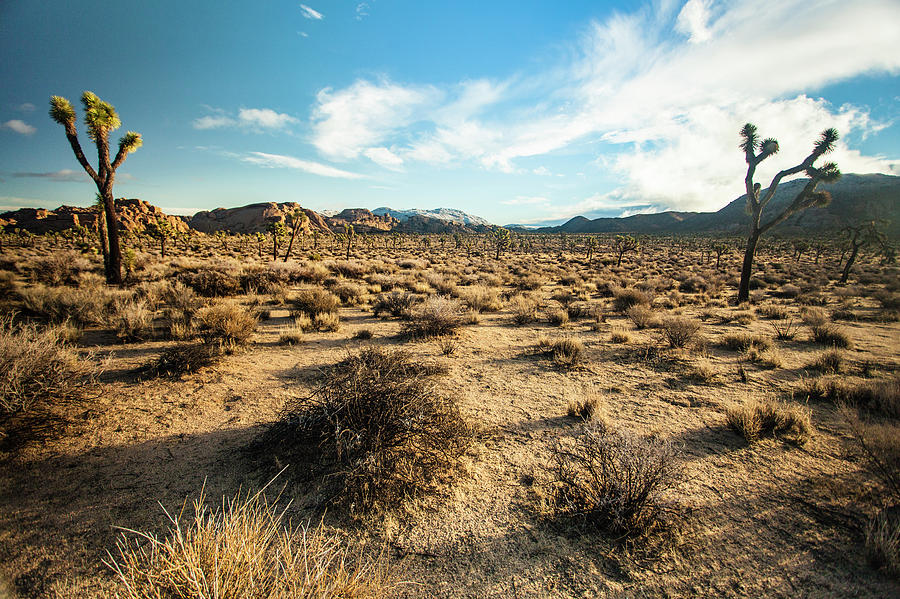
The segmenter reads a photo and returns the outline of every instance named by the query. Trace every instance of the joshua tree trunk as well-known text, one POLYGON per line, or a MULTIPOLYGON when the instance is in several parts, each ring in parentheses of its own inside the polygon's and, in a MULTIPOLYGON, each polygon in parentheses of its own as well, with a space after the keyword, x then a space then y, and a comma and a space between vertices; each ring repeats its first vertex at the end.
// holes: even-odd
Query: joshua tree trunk
POLYGON ((738 303, 742 303, 748 301, 749 297, 749 285, 752 272, 754 257, 761 233, 762 232, 754 225, 748 238, 742 268, 738 296, 738 303))
POLYGON ((855 244, 854 244, 851 250, 850 255, 845 265, 840 279, 839 284, 843 285, 847 282, 850 272, 855 261, 857 257, 860 246, 855 244))
POLYGON ((118 220, 112 190, 112 181, 108 181, 110 182, 104 187, 103 196, 105 219, 107 227, 107 242, 109 247, 107 269, 105 274, 109 284, 121 285, 123 281, 122 276, 122 258, 118 226, 118 220))

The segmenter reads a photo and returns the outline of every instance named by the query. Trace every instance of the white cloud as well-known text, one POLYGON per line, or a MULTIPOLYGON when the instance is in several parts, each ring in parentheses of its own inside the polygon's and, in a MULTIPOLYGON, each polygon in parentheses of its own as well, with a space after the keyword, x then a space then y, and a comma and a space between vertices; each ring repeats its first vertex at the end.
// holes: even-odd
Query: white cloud
POLYGON ((544 166, 540 166, 532 170, 532 173, 541 176, 552 176, 552 172, 544 166))
POLYGON ((521 205, 550 205, 550 201, 548 198, 541 196, 522 196, 520 195, 513 199, 501 201, 500 203, 504 205, 518 206, 521 205))
POLYGON ((17 118, 4 122, 0 128, 9 130, 22 135, 30 136, 36 132, 36 128, 17 118))
POLYGON ((307 33, 303 31, 298 31, 298 33, 301 37, 308 38, 308 33, 307 33))
POLYGON ((301 13, 304 18, 314 20, 322 20, 325 16, 319 12, 304 4, 300 4, 301 13))
POLYGON ((13 173, 13 176, 19 178, 40 178, 63 182, 70 182, 75 181, 79 182, 89 180, 88 175, 83 171, 78 171, 70 169, 62 169, 62 170, 51 172, 19 172, 13 173))
POLYGON ((242 108, 239 112, 238 117, 240 124, 250 127, 255 127, 265 129, 281 129, 291 124, 298 122, 297 119, 287 114, 278 113, 270 109, 246 109, 242 108))
POLYGON ((335 168, 327 165, 311 161, 302 160, 291 156, 272 154, 260 152, 252 152, 241 158, 243 161, 269 168, 290 168, 317 175, 334 178, 357 179, 362 178, 362 175, 335 168))
POLYGON ((36 110, 36 108, 34 104, 26 102, 16 107, 16 110, 22 112, 32 112, 36 110))
POLYGON ((204 130, 233 127, 239 127, 252 131, 277 131, 299 122, 295 117, 266 108, 261 109, 249 108, 241 108, 236 117, 229 116, 223 109, 210 109, 214 114, 195 119, 192 123, 193 129, 204 130))
POLYGON ((708 22, 710 18, 710 9, 711 0, 689 0, 682 8, 678 15, 676 23, 676 29, 689 37, 689 41, 693 43, 701 43, 710 39, 712 35, 708 27, 708 22))
POLYGON ((192 123, 193 129, 204 130, 213 129, 233 126, 237 124, 235 120, 229 117, 222 115, 209 115, 195 119, 192 123))
POLYGON ((356 20, 359 21, 363 20, 365 17, 369 16, 369 11, 368 13, 370 7, 368 2, 361 2, 357 4, 355 11, 356 15, 356 20))
POLYGON ((374 162, 386 168, 393 170, 402 170, 403 159, 387 148, 383 147, 374 147, 362 151, 364 155, 374 162))

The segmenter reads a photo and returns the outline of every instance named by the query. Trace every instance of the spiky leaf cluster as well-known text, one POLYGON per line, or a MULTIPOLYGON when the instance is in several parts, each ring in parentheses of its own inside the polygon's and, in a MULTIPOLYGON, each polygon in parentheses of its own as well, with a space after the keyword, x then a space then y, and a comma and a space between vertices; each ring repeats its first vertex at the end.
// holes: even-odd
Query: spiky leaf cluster
POLYGON ((52 96, 50 102, 51 106, 49 114, 54 121, 65 126, 73 124, 76 118, 76 114, 72 105, 66 98, 59 96, 52 96))
POLYGON ((114 107, 110 104, 101 100, 97 95, 89 91, 85 91, 82 96, 82 102, 85 112, 85 123, 87 127, 89 138, 93 141, 100 139, 105 139, 111 131, 118 129, 121 125, 121 121, 114 107))

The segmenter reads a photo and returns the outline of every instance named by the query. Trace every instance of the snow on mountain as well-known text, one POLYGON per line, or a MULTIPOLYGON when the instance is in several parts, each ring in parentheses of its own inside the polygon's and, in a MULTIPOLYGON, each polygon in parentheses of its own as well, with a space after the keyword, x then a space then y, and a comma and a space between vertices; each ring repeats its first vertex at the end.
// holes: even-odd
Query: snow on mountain
POLYGON ((385 207, 381 207, 371 210, 373 214, 379 216, 387 214, 403 222, 407 220, 412 216, 419 216, 452 222, 464 225, 485 226, 491 226, 491 223, 480 217, 471 215, 457 209, 439 208, 427 210, 423 209, 396 210, 385 207))

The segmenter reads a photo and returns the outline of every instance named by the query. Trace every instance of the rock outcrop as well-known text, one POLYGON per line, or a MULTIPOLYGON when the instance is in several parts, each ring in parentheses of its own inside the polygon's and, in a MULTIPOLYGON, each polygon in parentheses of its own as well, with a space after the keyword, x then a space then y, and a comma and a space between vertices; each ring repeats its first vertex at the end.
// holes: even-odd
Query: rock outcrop
POLYGON ((353 209, 345 209, 339 213, 331 217, 325 219, 332 230, 338 233, 344 231, 344 225, 348 224, 354 227, 355 232, 364 234, 393 231, 400 222, 388 215, 377 216, 367 209, 359 208, 353 209))
POLYGON ((266 203, 257 203, 234 208, 220 208, 210 211, 197 212, 189 221, 190 226, 197 231, 205 233, 213 233, 217 231, 223 231, 240 234, 250 234, 260 232, 265 232, 268 225, 273 222, 288 222, 288 216, 296 209, 302 209, 309 219, 305 227, 305 231, 318 230, 322 232, 329 232, 330 228, 324 219, 316 212, 302 207, 294 202, 279 203, 270 202, 266 203))
MULTIPOLYGON (((0 223, 10 229, 18 228, 37 234, 61 231, 79 226, 85 227, 91 230, 96 230, 99 221, 97 211, 92 208, 65 206, 53 210, 25 208, 0 215, 0 223)), ((151 222, 159 218, 167 220, 177 232, 185 232, 189 230, 187 223, 175 216, 166 215, 162 210, 143 200, 119 198, 116 203, 121 228, 125 230, 142 230, 151 222)))

